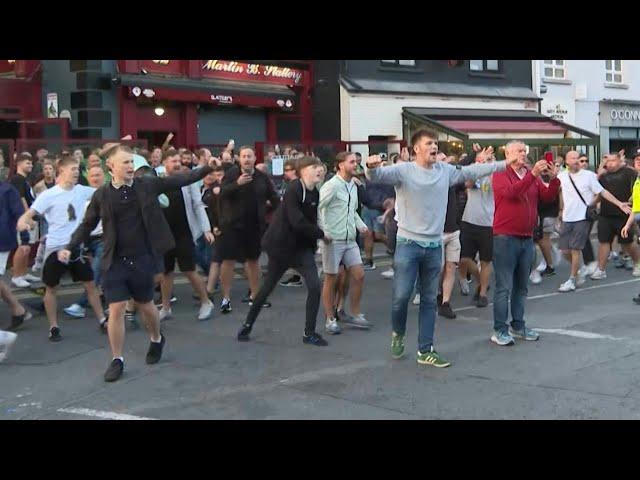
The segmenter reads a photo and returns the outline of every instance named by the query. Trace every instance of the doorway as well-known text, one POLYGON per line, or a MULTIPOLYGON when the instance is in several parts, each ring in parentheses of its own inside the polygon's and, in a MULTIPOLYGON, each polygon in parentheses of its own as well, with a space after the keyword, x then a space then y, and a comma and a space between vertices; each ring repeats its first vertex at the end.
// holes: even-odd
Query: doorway
POLYGON ((0 139, 11 139, 16 140, 19 136, 19 126, 17 120, 0 120, 0 139))

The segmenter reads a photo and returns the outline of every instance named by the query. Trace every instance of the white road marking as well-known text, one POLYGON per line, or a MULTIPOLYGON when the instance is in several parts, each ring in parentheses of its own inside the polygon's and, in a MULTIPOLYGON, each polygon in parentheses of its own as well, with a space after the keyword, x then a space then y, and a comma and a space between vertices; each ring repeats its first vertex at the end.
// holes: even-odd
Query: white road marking
MULTIPOLYGON (((552 297, 560 295, 570 295, 573 293, 580 293, 586 291, 603 288, 622 285, 640 282, 640 278, 635 278, 633 279, 627 280, 603 284, 595 285, 589 287, 581 288, 580 287, 574 292, 569 293, 555 292, 527 297, 527 300, 533 300, 552 297)), ((473 306, 462 307, 453 309, 454 312, 476 309, 477 308, 474 304, 473 306)), ((492 307, 493 302, 488 305, 492 307)))
POLYGON ((57 412, 74 414, 87 416, 91 417, 98 418, 113 420, 156 420, 151 418, 119 413, 115 412, 101 411, 83 408, 62 408, 57 410, 57 412))
POLYGON ((577 330, 557 329, 534 328, 535 330, 542 333, 552 333, 586 339, 603 339, 619 341, 627 341, 632 339, 626 337, 615 337, 610 335, 600 334, 592 332, 581 331, 577 330))

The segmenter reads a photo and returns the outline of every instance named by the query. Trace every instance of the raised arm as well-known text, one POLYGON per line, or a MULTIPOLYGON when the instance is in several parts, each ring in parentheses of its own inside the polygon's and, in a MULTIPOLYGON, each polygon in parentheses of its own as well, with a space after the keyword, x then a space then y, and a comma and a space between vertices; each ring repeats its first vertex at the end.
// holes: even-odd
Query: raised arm
POLYGON ((152 187, 156 194, 165 193, 178 190, 183 187, 194 183, 200 180, 213 171, 213 170, 209 165, 201 168, 193 170, 187 173, 182 173, 165 177, 148 177, 152 183, 152 187))
POLYGON ((474 181, 478 179, 506 169, 506 161, 496 161, 498 162, 484 163, 477 163, 463 167, 457 168, 448 164, 448 168, 450 173, 450 186, 451 186, 469 181, 474 181))
POLYGON ((401 185, 402 178, 402 172, 401 170, 402 166, 397 164, 395 165, 384 167, 380 166, 382 162, 379 155, 372 155, 365 163, 365 174, 366 178, 372 181, 397 186, 401 185))

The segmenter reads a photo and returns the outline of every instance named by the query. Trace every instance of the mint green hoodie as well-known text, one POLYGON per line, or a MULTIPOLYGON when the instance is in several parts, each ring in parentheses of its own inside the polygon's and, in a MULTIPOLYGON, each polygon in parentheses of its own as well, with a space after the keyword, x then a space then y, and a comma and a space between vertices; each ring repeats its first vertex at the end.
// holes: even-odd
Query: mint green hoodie
POLYGON ((367 227, 359 216, 356 211, 358 204, 358 191, 357 186, 353 179, 347 183, 340 175, 336 174, 321 187, 320 192, 320 196, 318 208, 318 220, 320 228, 326 233, 335 241, 356 242, 356 229, 361 229, 367 227))

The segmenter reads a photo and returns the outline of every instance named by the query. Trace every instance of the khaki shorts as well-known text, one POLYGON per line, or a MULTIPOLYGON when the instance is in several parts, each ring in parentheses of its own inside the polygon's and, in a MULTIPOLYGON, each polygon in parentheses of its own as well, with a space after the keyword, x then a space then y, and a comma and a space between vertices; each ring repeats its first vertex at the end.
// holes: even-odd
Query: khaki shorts
POLYGON ((329 244, 321 242, 322 266, 324 273, 331 274, 337 274, 341 263, 347 268, 362 264, 359 245, 354 241, 347 242, 335 240, 329 244))
POLYGON ((446 262, 459 263, 460 259, 461 248, 460 237, 460 230, 450 233, 443 233, 443 263, 446 262))

